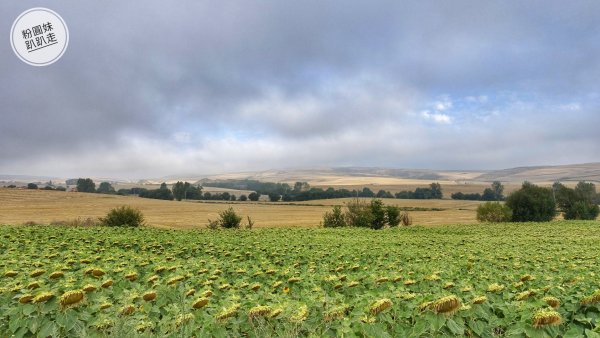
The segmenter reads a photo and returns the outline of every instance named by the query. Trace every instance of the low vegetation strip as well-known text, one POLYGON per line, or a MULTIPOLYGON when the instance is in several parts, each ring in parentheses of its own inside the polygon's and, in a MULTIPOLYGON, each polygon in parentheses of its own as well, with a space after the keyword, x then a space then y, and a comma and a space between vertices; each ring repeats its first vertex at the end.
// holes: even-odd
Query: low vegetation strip
POLYGON ((148 228, 83 228, 40 226, 0 227, 0 336, 116 336, 120 337, 207 336, 320 336, 418 337, 425 336, 596 337, 599 328, 600 296, 597 271, 600 261, 600 224, 593 221, 564 221, 543 223, 514 223, 396 228, 377 231, 359 228, 327 229, 282 229, 173 231, 148 228))

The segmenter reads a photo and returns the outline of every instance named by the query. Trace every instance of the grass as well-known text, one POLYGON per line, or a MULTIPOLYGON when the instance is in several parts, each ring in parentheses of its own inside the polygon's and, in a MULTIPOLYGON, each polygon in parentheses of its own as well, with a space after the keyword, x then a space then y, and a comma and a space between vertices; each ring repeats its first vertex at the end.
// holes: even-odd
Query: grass
MULTIPOLYGON (((52 191, 0 189, 0 224, 23 224, 29 222, 37 224, 63 223, 72 224, 84 223, 89 224, 88 218, 93 220, 105 216, 110 209, 123 205, 129 205, 142 211, 148 224, 153 227, 187 229, 205 227, 209 218, 216 219, 221 211, 231 206, 244 217, 249 216, 254 220, 256 227, 317 227, 321 221, 324 212, 329 211, 333 205, 343 205, 349 199, 338 199, 311 201, 292 203, 281 202, 275 203, 266 202, 166 201, 124 196, 52 191)), ((409 212, 415 224, 426 225, 439 225, 451 223, 476 224, 475 211, 480 202, 444 200, 409 200, 385 199, 384 203, 396 205, 409 212)))

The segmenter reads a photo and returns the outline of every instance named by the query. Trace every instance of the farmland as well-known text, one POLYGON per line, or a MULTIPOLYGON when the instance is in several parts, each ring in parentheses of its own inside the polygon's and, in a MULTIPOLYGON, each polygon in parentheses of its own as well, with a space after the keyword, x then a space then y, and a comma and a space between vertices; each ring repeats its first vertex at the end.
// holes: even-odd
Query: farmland
POLYGON ((600 295, 597 271, 600 261, 600 239, 597 222, 561 222, 539 224, 453 225, 441 227, 413 227, 375 231, 364 229, 262 229, 233 231, 85 228, 26 226, 0 228, 0 336, 148 336, 217 336, 286 337, 305 336, 428 337, 433 336, 598 337, 600 328, 600 295))
MULTIPOLYGON (((56 191, 32 190, 4 189, 0 188, 0 224, 23 224, 29 222, 43 224, 68 222, 76 219, 97 218, 103 216, 112 208, 122 205, 128 205, 140 209, 145 215, 147 224, 154 227, 178 229, 204 228, 208 220, 217 218, 219 212, 231 206, 244 217, 249 216, 255 221, 256 227, 315 227, 321 222, 323 213, 331 209, 331 205, 343 205, 348 199, 321 200, 295 203, 243 202, 166 201, 124 196, 56 191)), ((476 223, 475 210, 480 202, 445 200, 411 200, 385 199, 385 204, 393 204, 408 210, 415 224, 428 225, 441 225, 451 223, 476 223)))

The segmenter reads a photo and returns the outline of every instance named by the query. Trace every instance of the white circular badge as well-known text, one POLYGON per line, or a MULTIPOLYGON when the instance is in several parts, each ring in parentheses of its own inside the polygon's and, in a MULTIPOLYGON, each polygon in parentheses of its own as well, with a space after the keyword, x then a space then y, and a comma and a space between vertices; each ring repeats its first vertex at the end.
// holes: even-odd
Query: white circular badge
POLYGON ((45 8, 32 8, 20 14, 14 22, 12 26, 10 37, 13 50, 18 57, 24 62, 33 66, 46 66, 52 64, 62 57, 68 45, 69 36, 67 26, 62 17, 52 10, 45 8))

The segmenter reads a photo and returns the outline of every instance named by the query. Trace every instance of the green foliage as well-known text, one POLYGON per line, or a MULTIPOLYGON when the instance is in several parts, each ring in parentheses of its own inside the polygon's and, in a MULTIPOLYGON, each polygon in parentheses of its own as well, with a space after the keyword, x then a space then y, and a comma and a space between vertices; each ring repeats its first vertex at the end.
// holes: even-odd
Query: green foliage
POLYGON ((159 189, 149 190, 144 189, 140 189, 138 196, 144 198, 158 199, 167 200, 173 200, 174 196, 171 190, 167 187, 166 183, 162 183, 159 189))
POLYGON ((180 202, 183 198, 187 199, 187 192, 189 189, 191 185, 189 182, 185 182, 177 181, 172 187, 173 198, 180 202))
POLYGON ((370 204, 363 200, 357 198, 345 204, 346 208, 345 217, 346 215, 346 222, 349 226, 366 228, 370 228, 373 221, 373 216, 371 212, 370 204))
POLYGON ((396 227, 402 222, 404 215, 397 206, 387 206, 383 204, 382 200, 378 199, 372 199, 369 204, 364 200, 356 198, 345 204, 346 209, 344 213, 341 206, 334 206, 331 212, 326 212, 323 217, 323 226, 328 228, 349 226, 376 229, 382 229, 387 225, 391 227, 396 227))
MULTIPOLYGON (((239 228, 241 223, 242 217, 237 214, 232 207, 231 207, 219 213, 219 218, 217 219, 217 223, 219 227, 229 229, 235 229, 239 228)), ((210 224, 210 219, 209 222, 210 224)))
POLYGON ((563 218, 570 220, 595 220, 600 212, 600 209, 596 202, 596 197, 597 195, 595 185, 592 183, 587 183, 582 181, 578 183, 574 189, 569 188, 557 182, 553 186, 554 191, 559 210, 563 213, 563 218))
POLYGON ((402 215, 400 208, 397 206, 389 205, 385 207, 386 217, 386 221, 390 227, 397 227, 401 222, 401 213, 402 215))
POLYGON ((34 183, 28 183, 27 185, 27 189, 32 189, 36 190, 38 189, 38 185, 34 183))
POLYGON ((92 179, 88 178, 78 178, 77 181, 76 185, 78 193, 79 192, 83 192, 92 193, 96 192, 95 188, 95 184, 92 179))
POLYGON ((268 196, 270 201, 272 202, 276 202, 280 201, 281 197, 282 196, 276 193, 269 193, 268 196))
POLYGON ((138 227, 144 225, 144 217, 142 213, 139 209, 133 208, 129 206, 124 205, 119 207, 111 209, 105 217, 99 219, 102 224, 107 226, 116 227, 138 227))
POLYGON ((386 224, 386 212, 385 207, 380 199, 373 199, 370 203, 370 211, 372 216, 371 227, 373 229, 379 229, 383 228, 386 224))
POLYGON ((253 192, 248 195, 248 199, 251 201, 258 201, 260 197, 261 194, 260 194, 256 192, 253 192))
POLYGON ((402 191, 395 194, 395 197, 401 199, 442 199, 443 195, 441 185, 438 183, 431 183, 429 188, 416 188, 415 191, 402 191))
POLYGON ((457 200, 470 200, 493 201, 503 201, 505 198, 503 194, 504 186, 498 181, 494 181, 490 188, 486 188, 482 194, 478 193, 465 193, 459 192, 451 194, 451 198, 457 200))
POLYGON ((115 193, 115 190, 112 185, 108 182, 101 182, 97 190, 95 191, 98 193, 111 194, 115 193))
POLYGON ((507 206, 498 202, 486 202, 486 203, 479 205, 476 212, 477 214, 477 220, 481 222, 489 222, 494 223, 503 222, 507 222, 511 221, 512 217, 512 210, 507 206))
POLYGON ((322 225, 326 228, 332 228, 343 227, 347 226, 345 216, 342 210, 342 206, 334 206, 331 212, 326 212, 323 217, 323 221, 322 225))
POLYGON ((556 205, 555 203, 552 189, 540 187, 528 182, 524 182, 522 188, 512 193, 507 199, 506 204, 512 211, 512 221, 517 222, 540 222, 552 220, 556 214, 556 205))
POLYGON ((323 229, 256 229, 252 231, 178 231, 149 228, 131 229, 98 227, 0 226, 0 337, 364 337, 596 337, 599 317, 600 293, 597 278, 592 274, 600 263, 598 222, 582 221, 562 221, 553 223, 468 225, 405 228, 376 232, 364 228, 323 229), (560 303, 556 311, 562 318, 561 325, 533 327, 533 318, 542 311, 549 312, 546 297, 559 299, 560 303), (91 287, 81 302, 68 308, 61 307, 61 298, 68 291, 91 287), (455 311, 439 312, 441 300, 450 296, 460 301, 455 311), (263 306, 265 316, 254 316, 257 305, 263 306), (134 311, 128 316, 121 311, 129 303, 134 311), (198 299, 206 300, 205 307, 193 308, 198 299), (233 309, 228 318, 218 317, 225 309, 233 309), (32 300, 49 292, 53 297, 37 301, 32 300), (143 300, 146 293, 155 293, 155 299, 143 300), (115 283, 102 287, 109 279, 115 283), (40 288, 27 288, 38 283, 40 288))
POLYGON ((243 202, 247 201, 247 199, 248 199, 246 195, 242 194, 239 199, 239 200, 243 202))

